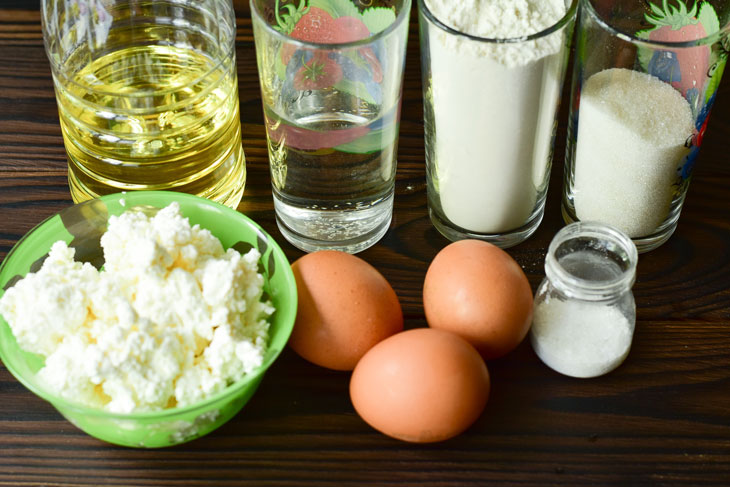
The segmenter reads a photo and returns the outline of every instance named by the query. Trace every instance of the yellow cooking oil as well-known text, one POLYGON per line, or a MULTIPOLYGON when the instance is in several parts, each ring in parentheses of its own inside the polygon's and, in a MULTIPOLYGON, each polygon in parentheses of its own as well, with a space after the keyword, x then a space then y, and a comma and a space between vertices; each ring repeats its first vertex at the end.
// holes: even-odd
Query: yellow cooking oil
POLYGON ((68 157, 68 180, 73 199, 78 202, 109 193, 137 190, 173 190, 199 195, 235 208, 241 200, 245 182, 245 160, 242 146, 235 58, 215 59, 188 47, 161 44, 157 45, 134 45, 109 52, 90 60, 69 58, 68 64, 81 66, 70 75, 55 77, 60 122, 68 157))

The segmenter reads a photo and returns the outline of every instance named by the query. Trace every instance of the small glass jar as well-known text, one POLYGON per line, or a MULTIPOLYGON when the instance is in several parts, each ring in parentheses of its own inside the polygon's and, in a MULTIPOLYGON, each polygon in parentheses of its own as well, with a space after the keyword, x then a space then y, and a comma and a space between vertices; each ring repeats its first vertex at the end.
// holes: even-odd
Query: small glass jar
POLYGON ((543 362, 556 371, 568 376, 586 378, 603 375, 617 368, 628 355, 633 337, 636 315, 634 298, 631 289, 635 279, 638 254, 636 246, 628 236, 614 227, 594 222, 577 222, 566 226, 557 233, 549 246, 545 261, 546 276, 535 294, 533 322, 530 337, 533 349, 543 362))

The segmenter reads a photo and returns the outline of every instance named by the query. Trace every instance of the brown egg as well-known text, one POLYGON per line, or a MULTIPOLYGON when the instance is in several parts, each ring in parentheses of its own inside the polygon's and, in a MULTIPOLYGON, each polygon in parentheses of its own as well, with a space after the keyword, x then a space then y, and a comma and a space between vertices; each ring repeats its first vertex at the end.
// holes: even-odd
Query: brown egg
POLYGON ((365 354, 354 370, 350 384, 351 401, 358 414, 372 427, 389 436, 411 442, 432 442, 441 441, 457 435, 467 429, 481 414, 489 397, 490 379, 485 363, 473 347, 455 334, 431 328, 419 328, 402 332, 385 339, 365 354))
POLYGON ((529 330, 532 318, 533 297, 529 281, 520 266, 509 254, 492 244, 476 240, 461 240, 448 245, 438 253, 430 265, 425 278, 423 293, 424 309, 429 326, 453 332, 465 338, 487 359, 498 358, 513 350, 524 338, 529 330))
POLYGON ((295 324, 289 343, 298 354, 312 363, 335 370, 352 370, 360 359, 372 346, 403 329, 403 316, 401 307, 395 292, 385 278, 372 266, 360 258, 343 252, 327 250, 310 253, 293 262, 292 267, 298 290, 298 310, 295 324))

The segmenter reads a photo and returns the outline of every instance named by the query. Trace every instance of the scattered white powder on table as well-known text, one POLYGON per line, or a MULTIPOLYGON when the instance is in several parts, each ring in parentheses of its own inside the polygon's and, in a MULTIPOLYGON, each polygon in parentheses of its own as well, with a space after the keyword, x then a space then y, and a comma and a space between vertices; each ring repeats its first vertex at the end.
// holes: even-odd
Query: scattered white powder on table
POLYGON ((574 202, 577 217, 581 220, 595 220, 615 226, 634 238, 651 235, 668 215, 675 190, 673 186, 677 179, 677 171, 688 151, 684 143, 693 132, 694 122, 690 106, 681 94, 670 85, 651 75, 623 68, 612 68, 593 75, 585 83, 581 92, 575 165, 574 202))
POLYGON ((531 341, 534 351, 543 362, 554 370, 569 376, 583 378, 595 377, 609 372, 619 366, 628 355, 632 341, 633 329, 631 324, 618 308, 599 302, 565 301, 549 297, 535 308, 531 332, 531 341))
MULTIPOLYGON (((528 42, 502 44, 476 41, 429 27, 431 80, 429 97, 433 106, 435 139, 430 142, 441 207, 446 217, 455 224, 469 231, 483 233, 500 233, 515 229, 526 223, 535 207, 538 193, 545 188, 550 161, 555 112, 560 97, 563 56, 560 51, 565 41, 562 31, 528 42)), ((427 5, 436 18, 455 30, 486 38, 515 38, 537 33, 555 24, 566 12, 563 0, 469 0, 462 2, 427 0, 427 5)))
POLYGON ((234 249, 224 250, 219 240, 207 230, 192 225, 180 213, 179 204, 173 203, 150 218, 140 212, 129 211, 110 219, 108 229, 101 240, 105 258, 104 271, 100 272, 89 264, 73 261, 74 250, 61 241, 55 243, 39 272, 28 275, 5 293, 0 302, 0 313, 5 317, 22 349, 45 356, 45 365, 39 372, 39 378, 55 393, 67 399, 110 411, 123 413, 188 405, 218 392, 261 365, 268 338, 268 318, 273 312, 271 305, 262 301, 263 277, 257 271, 259 252, 254 248, 243 256, 234 249))

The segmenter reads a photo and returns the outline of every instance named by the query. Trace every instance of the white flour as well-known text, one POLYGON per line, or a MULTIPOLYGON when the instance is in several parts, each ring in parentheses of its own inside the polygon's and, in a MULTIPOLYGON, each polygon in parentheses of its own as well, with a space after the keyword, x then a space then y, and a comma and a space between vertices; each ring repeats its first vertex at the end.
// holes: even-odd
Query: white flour
POLYGON ((541 303, 535 308, 531 334, 531 341, 534 351, 545 364, 562 374, 574 377, 585 378, 600 376, 618 367, 628 355, 633 338, 633 327, 617 307, 600 302, 564 301, 552 298, 541 303))
MULTIPOLYGON (((535 34, 553 25, 562 18, 566 10, 564 0, 468 0, 456 2, 449 0, 426 0, 427 6, 437 19, 454 30, 474 36, 491 39, 507 39, 520 38, 535 34)), ((478 57, 489 57, 508 67, 523 66, 531 61, 540 59, 559 50, 562 40, 559 36, 546 37, 526 43, 506 44, 464 42, 463 38, 441 35, 441 41, 460 51, 470 51, 478 57)))
MULTIPOLYGON (((527 222, 546 188, 556 110, 561 88, 564 37, 561 31, 533 41, 505 44, 475 41, 429 26, 431 88, 427 97, 433 106, 435 140, 430 141, 430 159, 444 214, 453 223, 471 232, 486 233, 504 233, 522 226, 527 222)), ((559 21, 565 13, 565 3, 561 0, 469 0, 462 2, 427 0, 427 5, 436 18, 455 30, 486 38, 517 38, 540 32, 559 21)))
POLYGON ((684 144, 693 131, 694 123, 689 103, 669 84, 647 74, 626 69, 614 68, 597 73, 587 80, 581 93, 575 166, 574 201, 577 218, 581 220, 596 220, 616 226, 631 237, 641 237, 651 235, 669 214, 678 168, 688 151, 684 144))

